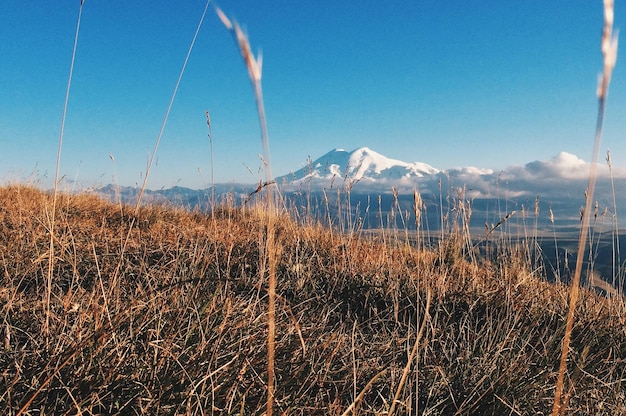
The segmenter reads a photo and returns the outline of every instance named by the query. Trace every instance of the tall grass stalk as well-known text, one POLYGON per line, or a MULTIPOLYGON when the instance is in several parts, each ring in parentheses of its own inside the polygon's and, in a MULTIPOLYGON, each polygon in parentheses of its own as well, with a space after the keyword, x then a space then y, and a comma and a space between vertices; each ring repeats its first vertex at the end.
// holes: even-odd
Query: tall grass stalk
POLYGON ((423 246, 423 242, 421 234, 421 222, 422 212, 425 207, 425 205, 423 201, 420 193, 415 188, 413 191, 413 207, 415 219, 416 233, 416 246, 419 251, 423 246))
POLYGON ((135 211, 135 215, 137 214, 141 205, 141 202, 146 189, 147 183, 151 169, 155 159, 158 148, 166 127, 170 112, 173 106, 174 101, 188 62, 189 58, 202 25, 211 0, 207 0, 206 4, 189 47, 171 97, 158 135, 152 152, 147 165, 141 189, 136 202, 135 211))
POLYGON ((622 293, 622 288, 620 268, 620 262, 621 256, 620 252, 619 229, 617 206, 613 171, 612 169, 611 154, 609 149, 607 152, 606 161, 609 169, 613 202, 613 224, 614 226, 612 240, 612 286, 615 287, 617 281, 619 286, 618 289, 618 293, 622 293))
POLYGON ((539 203, 539 196, 536 196, 534 204, 534 225, 532 241, 533 249, 532 248, 533 260, 532 267, 536 270, 541 267, 540 261, 541 255, 540 250, 541 250, 539 242, 538 230, 539 212, 540 214, 539 203))
MULTIPOLYGON (((231 33, 239 49, 247 69, 250 80, 252 84, 255 96, 262 137, 266 178, 266 183, 269 187, 266 195, 267 200, 265 252, 268 268, 268 299, 267 322, 268 328, 267 351, 267 392, 266 415, 272 416, 275 390, 274 382, 275 376, 275 335, 276 331, 275 310, 277 280, 276 275, 276 267, 278 260, 278 254, 279 248, 275 240, 275 224, 277 214, 272 183, 274 182, 272 174, 268 134, 265 114, 261 80, 262 76, 262 55, 260 54, 255 58, 252 53, 248 38, 237 22, 233 22, 225 15, 221 9, 216 8, 216 13, 225 26, 231 33)), ((265 271, 260 270, 262 278, 265 271)))
POLYGON ((120 214, 123 215, 123 205, 121 196, 120 187, 118 180, 118 176, 116 166, 115 158, 113 154, 109 152, 109 159, 111 160, 113 167, 113 182, 115 190, 115 201, 119 207, 120 211, 120 214))
POLYGON ((440 222, 440 245, 444 238, 444 229, 445 231, 444 223, 443 202, 443 194, 441 178, 438 180, 439 198, 440 222))
POLYGON ((243 59, 254 91, 261 130, 264 154, 264 161, 266 176, 266 180, 268 184, 273 181, 270 156, 269 143, 262 90, 261 77, 262 79, 262 55, 260 54, 255 58, 252 53, 248 38, 236 21, 232 22, 224 13, 220 8, 215 8, 218 16, 224 25, 231 33, 240 50, 243 59))
POLYGON ((50 302, 52 287, 52 279, 54 270, 55 250, 54 242, 56 206, 58 191, 59 178, 61 155, 67 110, 76 53, 84 0, 81 0, 77 21, 72 54, 64 103, 59 137, 53 189, 52 208, 50 216, 49 235, 50 235, 49 246, 48 268, 46 285, 45 312, 45 319, 44 332, 47 338, 49 334, 50 302))
POLYGON ((176 83, 173 91, 152 152, 147 165, 143 182, 134 209, 134 214, 128 229, 126 237, 122 245, 121 252, 118 263, 113 276, 112 287, 117 287, 119 273, 123 264, 124 254, 137 218, 141 205, 142 199, 146 189, 149 176, 161 140, 166 127, 170 112, 172 107, 180 84, 188 62, 189 58, 202 25, 211 0, 207 0, 206 4, 189 47, 176 83))
POLYGON ((579 236, 577 258, 575 272, 570 291, 570 298, 565 331, 562 347, 560 363, 552 412, 553 416, 563 414, 567 400, 563 400, 564 379, 575 314, 575 310, 579 295, 584 253, 589 225, 593 198, 595 189, 597 172, 597 162, 602 133, 606 100, 612 72, 616 62, 618 42, 617 35, 613 33, 613 25, 614 15, 613 0, 604 0, 604 25, 601 42, 601 49, 603 57, 603 72, 600 76, 597 93, 598 97, 598 109, 595 136, 588 185, 588 193, 583 214, 583 219, 579 236))
POLYGON ((555 277, 555 281, 560 284, 561 280, 561 271, 560 266, 558 246, 556 228, 553 210, 551 206, 549 209, 549 220, 552 225, 554 241, 555 249, 555 254, 556 270, 554 271, 555 277))
MULTIPOLYGON (((426 302, 424 313, 424 317, 420 326, 419 321, 419 310, 418 313, 418 324, 419 328, 416 339, 404 369, 389 410, 388 416, 392 416, 394 413, 396 405, 399 401, 401 393, 409 374, 412 362, 415 360, 419 349, 419 345, 429 318, 429 312, 431 303, 432 293, 429 287, 427 287, 426 302)), ((416 392, 416 403, 419 403, 418 397, 416 392)), ((419 365, 419 360, 418 358, 416 365, 419 365)), ((420 371, 416 370, 418 377, 420 371)))
MULTIPOLYGON (((213 212, 215 208, 215 193, 214 170, 214 159, 213 144, 211 124, 210 115, 208 109, 205 113, 208 131, 208 136, 210 144, 210 162, 211 166, 210 170, 211 180, 211 211, 213 212)), ((212 214, 213 219, 215 214, 212 214)))

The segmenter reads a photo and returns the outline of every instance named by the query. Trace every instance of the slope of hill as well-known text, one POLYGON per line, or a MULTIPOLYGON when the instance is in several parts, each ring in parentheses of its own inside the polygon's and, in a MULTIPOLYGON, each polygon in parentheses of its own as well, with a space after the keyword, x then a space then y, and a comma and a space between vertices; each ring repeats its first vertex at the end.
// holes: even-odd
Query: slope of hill
MULTIPOLYGON (((266 237, 269 214, 256 207, 237 209, 224 206, 211 215, 155 206, 138 210, 105 202, 91 195, 61 195, 57 204, 52 275, 48 275, 50 242, 51 196, 27 187, 0 188, 0 259, 2 266, 0 345, 0 414, 99 414, 258 414, 265 409, 267 369, 266 237)), ((410 246, 391 230, 373 239, 360 238, 358 233, 338 234, 328 229, 298 225, 282 217, 275 228, 278 278, 275 410, 281 414, 341 414, 352 409, 362 415, 388 413, 393 402, 398 414, 466 414, 471 415, 548 414, 551 407, 567 303, 567 288, 540 280, 527 265, 522 248, 502 246, 496 262, 477 262, 467 258, 468 246, 462 234, 451 234, 430 252, 410 246)), ((626 309, 619 299, 608 300, 585 290, 574 330, 568 377, 569 411, 573 414, 623 414, 626 410, 622 377, 626 369, 626 309)))

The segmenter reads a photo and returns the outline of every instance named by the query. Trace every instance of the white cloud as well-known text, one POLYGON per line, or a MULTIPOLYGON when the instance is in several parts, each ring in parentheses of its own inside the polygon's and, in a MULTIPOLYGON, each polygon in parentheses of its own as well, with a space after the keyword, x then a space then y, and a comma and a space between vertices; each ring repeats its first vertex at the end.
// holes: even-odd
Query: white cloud
POLYGON ((548 161, 536 161, 526 164, 524 169, 531 177, 549 179, 559 178, 562 179, 583 179, 588 177, 590 169, 590 164, 570 153, 562 152, 548 161))
MULTIPOLYGON (((506 177, 510 179, 526 179, 547 180, 551 181, 556 180, 560 181, 567 180, 586 180, 590 174, 591 163, 583 160, 573 154, 566 152, 562 152, 547 161, 536 161, 528 163, 523 167, 509 167, 503 172, 506 177)), ((610 171, 604 160, 599 160, 597 167, 597 176, 600 178, 606 178, 610 177, 610 171)), ((613 167, 613 178, 626 178, 626 168, 619 168, 613 167)))

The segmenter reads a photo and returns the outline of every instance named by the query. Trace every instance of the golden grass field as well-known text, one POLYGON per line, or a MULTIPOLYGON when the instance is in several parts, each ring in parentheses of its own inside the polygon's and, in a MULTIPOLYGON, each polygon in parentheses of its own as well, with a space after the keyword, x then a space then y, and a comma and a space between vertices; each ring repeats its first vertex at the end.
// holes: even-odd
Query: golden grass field
MULTIPOLYGON (((50 193, 23 184, 0 187, 0 314, 0 413, 9 415, 96 414, 204 415, 208 414, 355 415, 465 415, 626 414, 626 306, 618 291, 592 274, 587 281, 604 290, 608 298, 580 286, 593 206, 596 172, 607 95, 617 55, 617 35, 613 33, 613 0, 604 0, 604 23, 601 40, 603 67, 598 86, 598 117, 585 205, 582 211, 576 263, 571 284, 547 283, 542 265, 537 266, 536 247, 504 238, 490 242, 494 255, 480 256, 470 234, 471 203, 458 196, 459 223, 442 231, 436 243, 426 245, 419 239, 420 194, 415 191, 416 245, 402 230, 381 228, 368 235, 323 227, 312 219, 295 220, 282 208, 273 181, 261 83, 262 59, 253 55, 246 33, 217 8, 221 21, 231 33, 246 65, 256 101, 262 136, 265 183, 261 182, 256 192, 268 198, 239 206, 211 201, 212 212, 189 211, 177 206, 142 205, 142 198, 175 95, 209 4, 207 0, 143 177, 136 206, 107 202, 93 195, 61 193, 59 176, 64 127, 83 4, 81 0, 59 138, 54 187, 50 193)), ((502 219, 487 235, 507 221, 512 212, 502 219)), ((211 140, 210 115, 205 113, 211 140)))
MULTIPOLYGON (((160 206, 142 207, 136 215, 133 208, 105 202, 93 196, 58 194, 54 268, 50 306, 49 333, 45 332, 49 238, 48 227, 53 196, 27 186, 0 187, 0 255, 2 270, 0 297, 2 346, 0 350, 0 414, 257 414, 265 412, 267 385, 267 213, 257 208, 218 208, 211 215, 160 206)), ((394 414, 538 415, 551 412, 568 307, 568 287, 549 283, 530 272, 521 248, 512 247, 492 262, 466 259, 459 236, 452 233, 430 250, 419 250, 398 239, 361 238, 312 225, 298 225, 280 213, 275 220, 276 295, 275 411, 281 414, 388 414, 394 402, 394 414)), ((625 414, 626 310, 621 299, 608 299, 583 289, 573 329, 565 392, 568 414, 625 414)))

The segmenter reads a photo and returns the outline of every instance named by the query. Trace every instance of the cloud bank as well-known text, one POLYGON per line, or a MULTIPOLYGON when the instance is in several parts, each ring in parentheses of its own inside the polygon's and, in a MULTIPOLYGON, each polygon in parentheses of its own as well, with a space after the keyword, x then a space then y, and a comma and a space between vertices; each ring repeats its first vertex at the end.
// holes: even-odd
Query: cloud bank
MULTIPOLYGON (((392 188, 401 193, 412 193, 415 188, 423 194, 434 194, 455 195, 461 192, 469 199, 509 198, 524 199, 533 198, 537 196, 558 203, 563 199, 584 201, 584 195, 591 164, 568 152, 562 152, 548 160, 536 160, 521 166, 512 166, 500 171, 469 166, 446 169, 438 169, 424 163, 416 162, 404 162, 388 158, 368 148, 360 148, 350 152, 340 149, 333 150, 300 170, 276 179, 287 190, 346 188, 352 192, 371 193, 390 193, 392 188)), ((615 186, 626 188, 626 168, 621 168, 610 170, 607 163, 599 163, 597 167, 598 179, 597 196, 608 200, 611 196, 611 185, 610 178, 612 173, 615 186)))

